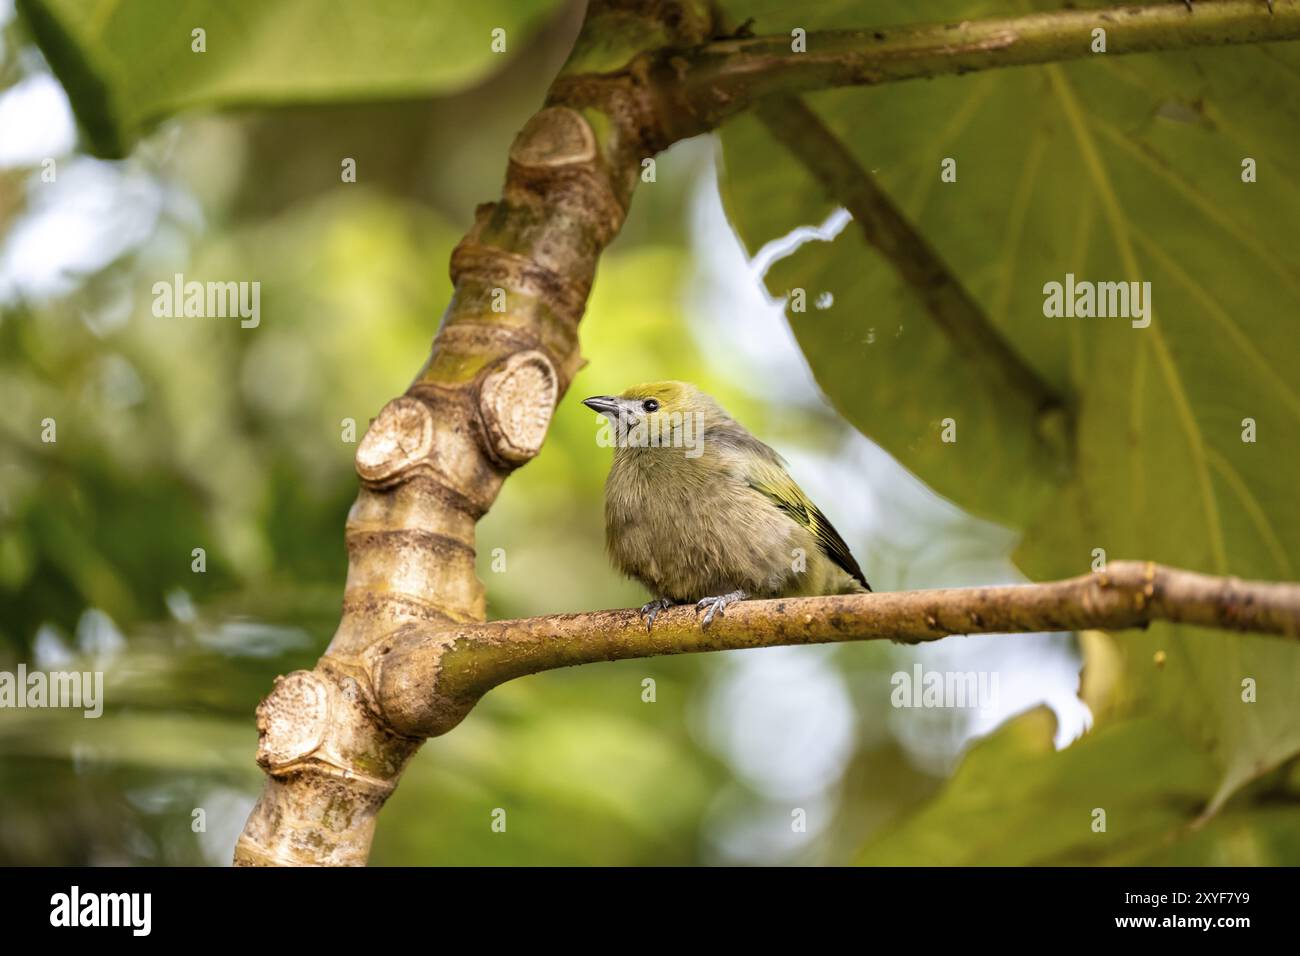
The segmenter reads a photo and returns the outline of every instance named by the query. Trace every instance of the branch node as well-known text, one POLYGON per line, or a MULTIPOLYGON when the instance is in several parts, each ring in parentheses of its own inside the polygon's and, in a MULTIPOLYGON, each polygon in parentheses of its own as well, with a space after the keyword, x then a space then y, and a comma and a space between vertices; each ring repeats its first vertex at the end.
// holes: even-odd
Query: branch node
POLYGON ((482 690, 459 694, 447 692, 442 672, 443 656, 455 641, 457 629, 429 629, 410 623, 392 633, 380 653, 368 653, 377 699, 386 724, 392 731, 413 738, 424 738, 440 736, 456 726, 470 711, 481 695, 482 690))
POLYGON ((533 115, 517 135, 510 149, 509 160, 525 169, 551 169, 588 163, 597 158, 597 145, 590 125, 576 110, 562 106, 551 106, 533 115))
POLYGON ((355 458, 356 469, 362 480, 372 485, 386 484, 414 467, 427 456, 433 446, 434 424, 432 413, 422 401, 408 396, 401 396, 389 402, 368 429, 359 446, 355 458))
POLYGON ((530 460, 541 449, 558 397, 558 378, 554 366, 545 354, 536 350, 514 353, 486 375, 480 387, 479 408, 489 451, 500 463, 516 466, 530 460))
POLYGON ((259 736, 257 763, 269 772, 291 765, 311 755, 321 747, 329 720, 329 694, 325 682, 309 671, 296 671, 286 676, 277 677, 272 690, 257 708, 257 725, 259 736))

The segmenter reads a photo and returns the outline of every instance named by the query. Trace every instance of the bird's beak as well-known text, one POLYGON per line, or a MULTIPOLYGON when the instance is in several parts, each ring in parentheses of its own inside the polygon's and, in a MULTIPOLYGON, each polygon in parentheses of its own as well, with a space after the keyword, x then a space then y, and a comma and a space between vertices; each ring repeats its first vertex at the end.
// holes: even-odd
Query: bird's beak
POLYGON ((617 414, 619 410, 619 405, 618 400, 610 396, 594 396, 583 400, 582 403, 596 412, 607 415, 617 414))

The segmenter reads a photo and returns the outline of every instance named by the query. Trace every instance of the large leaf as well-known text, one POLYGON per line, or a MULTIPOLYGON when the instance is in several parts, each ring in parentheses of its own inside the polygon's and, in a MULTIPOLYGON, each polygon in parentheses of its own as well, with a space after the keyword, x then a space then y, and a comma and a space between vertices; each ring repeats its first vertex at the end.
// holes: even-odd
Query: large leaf
POLYGON ((163 118, 190 108, 345 102, 416 97, 453 91, 479 80, 521 45, 559 0, 477 0, 473 3, 417 0, 223 0, 219 3, 190 0, 19 0, 19 7, 68 93, 93 150, 105 156, 123 156, 137 138, 163 118), (204 29, 206 52, 193 52, 192 30, 204 29), (504 29, 505 54, 493 50, 493 30, 504 29))
POLYGON ((1205 827, 1188 824, 1217 773, 1209 758, 1163 721, 1151 718, 1128 721, 1085 738, 1065 753, 1053 751, 1054 718, 1044 707, 1018 716, 972 749, 944 792, 907 819, 870 839, 858 862, 874 865, 1156 865, 1197 863, 1272 865, 1295 862, 1298 845, 1294 806, 1295 781, 1281 780, 1257 801, 1231 810, 1205 827))
MULTIPOLYGON (((852 224, 834 241, 808 243, 770 269, 766 283, 775 296, 800 287, 827 307, 789 314, 792 328, 827 396, 852 422, 940 492, 971 511, 1025 530, 1017 561, 1034 578, 1087 571, 1094 550, 1245 577, 1293 579, 1300 564, 1300 343, 1294 320, 1300 309, 1300 187, 1300 103, 1294 96, 1300 61, 1295 44, 1116 57, 1098 55, 1071 63, 819 94, 806 101, 876 178, 970 291, 1003 337, 1076 411, 1073 452, 1060 470, 1030 452, 1039 425, 1016 404, 999 400, 852 224), (1135 328, 1124 318, 1046 318, 1043 287, 1068 275, 1091 281, 1150 281, 1154 308, 1149 328, 1135 328), (957 159, 957 182, 939 181, 944 157, 957 159), (956 420, 957 442, 941 442, 938 422, 956 420), (1242 160, 1257 162, 1259 182, 1242 182, 1242 160), (1259 427, 1257 442, 1242 441, 1247 417, 1259 427)), ((1245 782, 1300 751, 1300 652, 1282 641, 1158 625, 1144 635, 1123 635, 1113 718, 1157 714, 1215 762, 1201 795, 1212 810, 1245 782), (1259 682, 1257 702, 1242 700, 1245 678, 1259 682)), ((750 249, 824 217, 829 205, 816 183, 756 120, 745 117, 724 129, 724 194, 732 221, 750 249)), ((918 18, 906 4, 827 3, 783 13, 779 3, 735 1, 732 16, 754 16, 756 33, 880 26, 918 18)), ((926 5, 926 18, 937 21, 1022 12, 1031 7, 950 1, 926 5)))

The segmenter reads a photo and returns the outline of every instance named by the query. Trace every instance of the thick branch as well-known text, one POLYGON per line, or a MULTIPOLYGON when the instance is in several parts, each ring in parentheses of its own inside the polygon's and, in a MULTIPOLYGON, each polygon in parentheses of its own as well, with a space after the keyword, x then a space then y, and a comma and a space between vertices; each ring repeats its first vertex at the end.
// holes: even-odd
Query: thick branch
POLYGON ((705 631, 689 606, 662 612, 649 632, 635 611, 601 611, 435 629, 412 627, 382 648, 377 683, 385 713, 391 724, 408 734, 430 736, 446 732, 491 688, 511 679, 545 670, 593 662, 732 649, 886 639, 913 644, 953 635, 1135 628, 1159 620, 1300 639, 1300 584, 1242 581, 1140 562, 1112 562, 1104 572, 1049 583, 742 602, 731 607, 705 631))
POLYGON ((831 197, 850 211, 868 242, 878 250, 919 297, 936 324, 960 352, 988 373, 984 378, 1009 399, 1027 401, 1035 413, 1063 407, 1063 400, 1037 372, 1014 351, 925 239, 912 226, 847 147, 800 99, 786 95, 764 99, 754 111, 770 132, 809 170, 831 197))
POLYGON ((926 641, 949 633, 1134 626, 1159 618, 1297 635, 1297 586, 1244 584, 1136 565, 1114 566, 1105 584, 1100 577, 1020 588, 815 599, 738 606, 703 633, 687 610, 664 613, 650 635, 628 611, 484 624, 483 588, 474 575, 474 525, 492 503, 507 475, 539 450, 553 409, 581 363, 576 332, 602 250, 621 228, 643 159, 687 135, 706 130, 765 95, 1083 56, 1093 27, 1106 26, 1112 53, 1300 37, 1300 0, 1277 0, 1274 18, 1255 0, 1201 1, 1192 15, 1175 5, 1079 12, 874 33, 812 35, 808 54, 791 54, 787 38, 705 43, 713 28, 706 0, 591 0, 584 28, 568 64, 511 148, 502 198, 479 209, 474 226, 452 255, 455 292, 427 362, 405 394, 385 406, 357 450, 362 489, 347 522, 349 569, 339 629, 316 668, 283 677, 258 710, 259 761, 270 778, 235 851, 241 864, 363 864, 377 815, 422 739, 452 728, 488 688, 522 674, 589 661, 726 648, 884 637, 926 641))
POLYGON ((631 67, 651 51, 699 45, 712 29, 703 0, 592 0, 560 88, 553 91, 512 143, 501 199, 477 208, 474 225, 451 256, 454 293, 426 363, 404 395, 386 404, 357 448, 356 468, 363 485, 347 521, 348 574, 339 629, 315 669, 282 677, 258 709, 258 761, 270 777, 235 850, 237 864, 364 864, 378 813, 421 741, 385 722, 373 685, 375 652, 403 628, 453 625, 485 617, 485 600, 474 567, 475 522, 488 510, 507 476, 539 451, 555 407, 581 363, 576 333, 601 252, 622 227, 643 158, 667 146, 642 72, 631 67))
POLYGON ((1176 2, 1030 14, 1024 16, 874 30, 814 32, 806 36, 806 52, 794 53, 790 35, 727 39, 664 57, 662 65, 675 109, 675 137, 709 130, 766 96, 931 77, 1004 67, 1050 63, 1085 57, 1300 39, 1300 0, 1274 0, 1272 13, 1264 0, 1197 0, 1192 11, 1176 2), (1092 53, 1093 30, 1106 30, 1106 54, 1092 53))

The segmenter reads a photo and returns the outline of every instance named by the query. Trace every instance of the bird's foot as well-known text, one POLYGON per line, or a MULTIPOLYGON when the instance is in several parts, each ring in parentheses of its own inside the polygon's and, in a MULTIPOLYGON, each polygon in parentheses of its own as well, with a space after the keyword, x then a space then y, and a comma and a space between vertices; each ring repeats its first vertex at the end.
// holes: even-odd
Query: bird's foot
POLYGON ((647 603, 640 608, 639 616, 644 617, 648 617, 646 625, 648 633, 652 628, 655 618, 660 611, 673 606, 675 602, 667 598, 658 598, 647 603))
POLYGON ((753 26, 756 21, 751 17, 745 21, 737 28, 729 33, 723 33, 715 35, 712 39, 716 41, 720 41, 736 39, 747 39, 755 36, 753 26))
POLYGON ((708 608, 702 621, 702 628, 707 629, 715 615, 725 615, 725 608, 730 604, 747 599, 747 593, 741 590, 737 590, 718 596, 704 598, 697 602, 696 607, 697 616, 701 610, 708 608))

